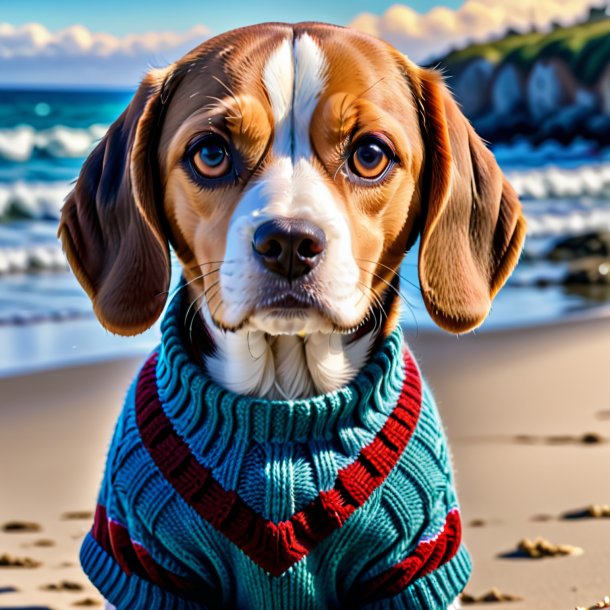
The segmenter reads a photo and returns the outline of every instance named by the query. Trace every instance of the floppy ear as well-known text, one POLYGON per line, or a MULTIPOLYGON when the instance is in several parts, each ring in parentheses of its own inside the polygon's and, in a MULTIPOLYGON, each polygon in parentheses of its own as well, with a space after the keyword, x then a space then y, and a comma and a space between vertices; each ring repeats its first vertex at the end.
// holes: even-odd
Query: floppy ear
POLYGON ((160 187, 155 150, 163 100, 165 71, 153 71, 145 77, 128 107, 112 126, 84 163, 75 187, 68 196, 62 211, 58 234, 75 275, 92 300, 95 313, 104 327, 117 334, 132 335, 148 329, 158 318, 164 306, 170 278, 169 248, 157 211, 160 187))
POLYGON ((418 69, 416 77, 412 79, 419 102, 423 136, 426 145, 424 169, 421 188, 423 216, 419 258, 419 278, 424 301, 431 316, 440 327, 455 333, 465 332, 479 326, 488 314, 492 300, 517 263, 525 235, 526 227, 517 195, 503 175, 494 158, 463 115, 444 84, 440 75, 433 71, 418 69))

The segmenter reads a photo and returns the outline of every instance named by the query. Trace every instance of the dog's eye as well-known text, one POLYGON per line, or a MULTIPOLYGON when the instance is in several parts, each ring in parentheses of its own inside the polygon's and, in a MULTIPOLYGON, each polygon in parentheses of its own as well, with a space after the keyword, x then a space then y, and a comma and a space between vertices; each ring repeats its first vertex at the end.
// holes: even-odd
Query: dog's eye
POLYGON ((393 154, 388 145, 380 139, 376 137, 369 136, 358 142, 349 160, 349 166, 351 171, 358 177, 368 180, 375 180, 381 178, 392 163, 393 154))
POLYGON ((232 164, 230 155, 227 149, 227 145, 223 138, 214 134, 210 134, 198 142, 192 153, 192 163, 195 169, 202 177, 211 179, 221 177, 225 175, 230 171, 232 164))

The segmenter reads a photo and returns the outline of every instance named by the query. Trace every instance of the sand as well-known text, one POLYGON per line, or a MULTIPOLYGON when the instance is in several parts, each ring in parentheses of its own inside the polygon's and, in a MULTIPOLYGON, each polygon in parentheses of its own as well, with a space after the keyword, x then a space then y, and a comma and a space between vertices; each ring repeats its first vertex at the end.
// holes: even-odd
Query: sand
MULTIPOLYGON (((467 591, 477 599, 494 587, 523 601, 464 606, 538 610, 589 607, 610 593, 610 519, 564 519, 562 514, 596 504, 610 504, 610 321, 607 317, 518 330, 481 332, 458 338, 435 332, 407 333, 407 339, 436 395, 450 439, 462 507, 465 539, 476 566, 467 591), (515 556, 519 540, 541 536, 553 543, 581 547, 582 554, 535 559, 515 556)), ((68 368, 0 380, 0 553, 41 562, 36 568, 0 568, 0 608, 37 607, 59 609, 76 608, 78 602, 102 603, 79 568, 77 556, 80 540, 91 524, 87 514, 93 510, 108 443, 125 391, 142 359, 134 358, 68 368), (1 532, 2 525, 13 521, 38 523, 40 532, 1 532), (47 585, 63 586, 70 590, 42 590, 47 585)))

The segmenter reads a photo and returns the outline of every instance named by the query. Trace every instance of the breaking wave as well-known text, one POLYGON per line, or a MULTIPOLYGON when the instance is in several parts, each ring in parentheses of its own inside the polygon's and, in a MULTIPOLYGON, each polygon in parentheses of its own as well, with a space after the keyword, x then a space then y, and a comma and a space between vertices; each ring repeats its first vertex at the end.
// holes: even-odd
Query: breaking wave
POLYGON ((506 171, 506 175, 517 192, 525 199, 571 199, 585 197, 604 199, 610 198, 610 163, 600 163, 571 168, 563 168, 555 166, 517 171, 506 171))
POLYGON ((53 220, 58 219, 63 202, 71 187, 70 182, 28 182, 18 181, 10 183, 0 183, 0 221, 13 218, 36 219, 40 220, 47 219, 53 220))
POLYGON ((42 245, 15 247, 4 247, 0 248, 0 276, 8 274, 19 273, 28 273, 40 271, 63 271, 68 269, 67 262, 61 249, 59 244, 47 244, 42 245))
POLYGON ((27 124, 8 129, 0 129, 0 160, 15 162, 25 162, 37 155, 41 155, 56 158, 79 158, 84 157, 88 154, 95 144, 106 132, 108 127, 98 123, 86 128, 77 128, 58 125, 42 130, 37 130, 27 124))

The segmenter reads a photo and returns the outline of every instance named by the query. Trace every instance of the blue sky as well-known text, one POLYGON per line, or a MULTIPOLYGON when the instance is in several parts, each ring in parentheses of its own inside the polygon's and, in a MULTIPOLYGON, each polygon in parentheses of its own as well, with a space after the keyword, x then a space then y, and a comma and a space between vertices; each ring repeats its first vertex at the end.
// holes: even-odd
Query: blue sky
POLYGON ((265 21, 324 21, 352 27, 385 40, 418 63, 432 62, 451 49, 502 35, 509 28, 524 31, 535 25, 544 29, 553 21, 572 22, 586 14, 589 3, 598 4, 601 0, 506 0, 444 0, 440 3, 415 0, 403 4, 400 0, 221 0, 214 3, 207 0, 0 0, 0 86, 52 86, 133 88, 148 68, 165 66, 213 35, 240 26, 265 21))
MULTIPOLYGON (((308 20, 327 21, 339 24, 347 24, 358 14, 363 12, 382 13, 395 2, 388 0, 304 0, 300 2, 292 0, 233 0, 215 3, 201 0, 148 0, 148 2, 119 0, 0 0, 0 20, 18 25, 30 22, 38 22, 53 30, 63 28, 78 22, 94 32, 103 31, 117 35, 154 30, 186 30, 196 23, 204 23, 215 33, 243 25, 265 21, 297 21, 308 20)), ((458 8, 464 0, 449 0, 439 3, 422 0, 410 0, 407 5, 419 12, 424 12, 437 5, 458 8)))

